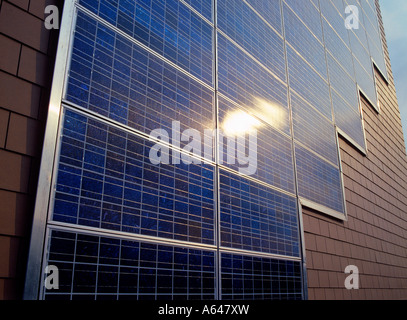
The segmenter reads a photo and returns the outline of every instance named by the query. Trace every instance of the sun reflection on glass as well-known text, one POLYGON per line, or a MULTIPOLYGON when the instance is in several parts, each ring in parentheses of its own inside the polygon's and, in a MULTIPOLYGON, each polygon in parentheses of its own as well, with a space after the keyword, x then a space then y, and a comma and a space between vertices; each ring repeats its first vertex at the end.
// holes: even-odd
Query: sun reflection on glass
POLYGON ((245 112, 241 110, 237 110, 229 114, 228 115, 223 123, 222 128, 224 133, 229 136, 238 136, 252 133, 263 124, 259 120, 245 112))
POLYGON ((278 104, 270 102, 260 98, 255 98, 256 109, 252 111, 255 115, 275 128, 282 129, 283 126, 285 126, 288 119, 286 121, 287 115, 287 110, 282 106, 278 104))

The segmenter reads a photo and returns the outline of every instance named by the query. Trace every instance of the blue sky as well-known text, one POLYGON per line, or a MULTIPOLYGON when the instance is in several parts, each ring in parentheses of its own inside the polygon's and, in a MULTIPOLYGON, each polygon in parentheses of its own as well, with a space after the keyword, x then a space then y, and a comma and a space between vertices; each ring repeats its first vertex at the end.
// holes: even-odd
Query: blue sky
POLYGON ((407 0, 381 0, 380 2, 387 40, 389 48, 393 74, 395 79, 397 94, 403 125, 405 140, 407 143, 407 62, 407 0))

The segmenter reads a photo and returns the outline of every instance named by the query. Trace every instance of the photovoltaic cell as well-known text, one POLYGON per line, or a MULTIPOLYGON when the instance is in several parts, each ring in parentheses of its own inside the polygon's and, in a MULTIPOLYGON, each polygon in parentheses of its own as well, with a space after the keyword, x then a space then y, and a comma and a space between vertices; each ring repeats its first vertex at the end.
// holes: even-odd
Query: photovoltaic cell
POLYGON ((340 96, 333 92, 332 94, 332 98, 334 102, 334 107, 335 121, 339 128, 352 138, 360 147, 364 148, 366 147, 365 143, 364 132, 362 124, 360 112, 357 112, 343 100, 340 96))
POLYGON ((348 44, 345 43, 325 20, 323 20, 324 30, 324 37, 327 53, 331 54, 346 71, 351 78, 355 81, 355 77, 354 73, 352 52, 348 44))
POLYGON ((322 16, 331 26, 345 43, 347 45, 349 45, 348 31, 345 27, 345 17, 344 19, 345 14, 344 10, 339 12, 338 9, 330 0, 320 1, 320 7, 322 16))
POLYGON ((293 115, 294 139, 309 148, 334 164, 338 164, 338 149, 335 134, 335 129, 333 123, 324 117, 305 101, 298 96, 292 93, 291 98, 291 103, 293 115))
POLYGON ((293 11, 286 5, 284 5, 284 15, 285 35, 286 39, 301 56, 311 64, 324 79, 327 79, 327 68, 325 56, 325 50, 323 45, 318 38, 313 35, 311 31, 307 28, 293 11))
POLYGON ((328 83, 309 65, 289 46, 287 46, 289 80, 291 89, 300 95, 315 107, 320 112, 329 119, 332 119, 332 114, 328 83))
POLYGON ((302 286, 301 283, 301 266, 299 262, 239 255, 237 254, 227 254, 225 253, 221 255, 221 271, 222 299, 229 300, 296 300, 301 299, 302 286))
POLYGON ((373 70, 369 71, 371 72, 366 71, 356 58, 354 56, 354 62, 355 72, 357 83, 360 89, 363 93, 374 106, 378 105, 377 104, 377 98, 375 81, 373 77, 373 70))
POLYGON ((214 128, 213 111, 213 93, 204 86, 123 37, 108 29, 79 11, 74 41, 71 66, 68 79, 66 99, 78 105, 148 134, 158 128, 171 131, 173 121, 179 121, 183 128, 192 128, 202 132, 207 128, 214 128))
POLYGON ((213 22, 213 12, 212 14, 213 8, 213 1, 211 0, 182 0, 186 3, 190 5, 207 19, 212 22, 213 22))
MULTIPOLYGON (((290 138, 274 128, 268 123, 263 123, 257 127, 255 142, 251 142, 249 134, 228 136, 223 124, 228 122, 229 117, 244 110, 237 107, 224 98, 219 98, 219 118, 223 134, 221 148, 220 148, 222 159, 221 164, 238 172, 246 172, 241 169, 246 168, 253 167, 250 176, 263 182, 292 193, 295 193, 294 173, 291 142, 290 138)), ((258 119, 266 119, 269 115, 263 110, 259 110, 258 119)), ((283 114, 288 117, 288 112, 284 112, 283 114)), ((279 108, 277 113, 282 112, 279 108)))
POLYGON ((358 96, 356 83, 354 81, 336 60, 329 54, 327 54, 328 66, 330 78, 330 86, 341 95, 343 99, 347 101, 349 105, 354 106, 356 110, 358 103, 358 96))
POLYGON ((273 1, 253 0, 244 0, 244 2, 248 4, 268 23, 279 33, 282 34, 282 23, 281 14, 280 1, 273 1))
MULTIPOLYGON (((146 1, 134 1, 128 0, 116 1, 102 0, 98 1, 86 0, 80 0, 79 3, 111 24, 164 57, 168 59, 208 84, 212 84, 212 27, 206 23, 181 2, 174 0, 146 1)), ((208 14, 207 4, 201 8, 208 14)))
POLYGON ((286 81, 283 37, 277 33, 265 22, 244 2, 240 0, 218 0, 218 28, 256 59, 282 80, 286 81))
POLYGON ((328 163, 311 152, 304 148, 296 144, 295 148, 297 169, 299 196, 339 212, 344 212, 343 194, 341 180, 341 174, 339 168, 328 163))
POLYGON ((366 28, 371 31, 367 33, 367 38, 371 56, 379 70, 382 72, 385 77, 387 77, 387 69, 385 60, 384 55, 383 46, 381 36, 381 32, 378 27, 378 24, 376 12, 376 7, 373 3, 373 7, 363 2, 363 11, 366 28))
POLYGON ((321 42, 322 40, 322 34, 321 19, 320 14, 318 10, 319 6, 317 1, 314 5, 312 1, 306 0, 283 0, 295 13, 302 21, 321 42))
POLYGON ((282 82, 278 80, 269 72, 247 55, 220 33, 218 36, 218 50, 219 69, 218 73, 219 83, 219 92, 223 94, 240 105, 250 107, 256 107, 259 99, 267 101, 268 103, 277 104, 287 108, 287 86, 282 82))
POLYGON ((372 69, 372 61, 369 52, 368 48, 364 46, 354 32, 349 32, 351 48, 354 56, 366 71, 370 73, 372 69))
POLYGON ((214 244, 214 209, 213 190, 214 168, 208 165, 187 165, 182 162, 178 165, 167 164, 153 165, 148 155, 154 143, 71 111, 66 110, 61 148, 53 216, 53 220, 98 228, 208 244, 214 244))
POLYGON ((49 242, 48 262, 59 269, 59 290, 44 290, 44 298, 48 300, 69 299, 78 299, 141 300, 164 299, 168 300, 205 299, 215 299, 215 253, 208 251, 155 244, 90 235, 59 231, 51 231, 49 242))
POLYGON ((220 189, 221 245, 227 247, 238 249, 300 257, 299 247, 298 221, 297 214, 297 203, 296 199, 247 179, 243 177, 239 177, 226 171, 222 170, 220 174, 220 189))

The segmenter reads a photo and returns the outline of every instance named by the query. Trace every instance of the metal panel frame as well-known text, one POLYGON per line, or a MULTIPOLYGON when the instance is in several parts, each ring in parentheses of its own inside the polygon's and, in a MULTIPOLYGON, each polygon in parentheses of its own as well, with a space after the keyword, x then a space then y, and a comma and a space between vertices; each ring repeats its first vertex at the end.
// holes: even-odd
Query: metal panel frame
MULTIPOLYGON (((35 207, 24 294, 24 299, 37 299, 42 297, 40 288, 44 277, 42 266, 47 251, 46 244, 47 235, 52 228, 65 228, 82 232, 96 232, 93 228, 59 223, 51 220, 50 213, 52 212, 53 200, 52 194, 55 188, 57 173, 57 159, 59 155, 60 141, 59 137, 63 115, 63 99, 66 88, 67 71, 69 70, 69 58, 72 45, 75 11, 77 7, 77 0, 66 0, 64 7, 52 86, 41 164, 35 207)), ((227 170, 218 163, 219 151, 216 147, 219 137, 215 137, 215 163, 208 161, 215 166, 215 172, 214 185, 217 191, 215 195, 215 245, 207 245, 150 237, 98 229, 99 234, 108 236, 113 235, 117 237, 128 237, 136 241, 171 242, 176 245, 215 250, 219 253, 215 257, 217 282, 216 286, 217 298, 221 299, 221 270, 220 253, 234 253, 289 260, 302 261, 302 271, 303 285, 302 290, 303 298, 307 299, 306 262, 306 250, 304 240, 303 217, 302 212, 303 206, 313 209, 337 219, 344 221, 348 220, 346 205, 344 181, 339 144, 339 134, 343 137, 365 156, 367 155, 366 134, 364 127, 362 102, 361 95, 365 96, 375 110, 380 114, 380 103, 376 106, 370 101, 358 85, 359 107, 366 147, 364 148, 358 144, 342 130, 336 126, 336 139, 338 151, 340 173, 343 195, 344 209, 345 213, 341 213, 299 196, 293 132, 293 125, 289 83, 287 83, 287 94, 290 113, 290 121, 296 191, 296 197, 298 201, 298 222, 301 247, 301 257, 297 258, 223 247, 220 243, 219 173, 220 168, 227 170)), ((161 57, 159 58, 181 71, 213 92, 214 96, 214 107, 216 128, 219 124, 218 113, 218 52, 217 39, 218 35, 216 10, 217 0, 212 0, 213 9, 212 13, 213 23, 207 19, 185 2, 181 0, 183 4, 200 16, 205 22, 213 26, 213 83, 212 87, 183 70, 167 59, 161 57)), ((281 13, 285 60, 287 77, 289 78, 286 47, 288 44, 285 38, 283 7, 283 0, 279 0, 281 13)), ((378 70, 387 82, 387 78, 383 73, 372 58, 373 70, 373 77, 377 98, 377 85, 374 69, 378 70)), ((154 54, 154 51, 138 43, 143 48, 154 54)), ((67 104, 70 109, 76 110, 81 109, 74 106, 67 104)), ((376 2, 375 4, 377 17, 379 13, 376 2)), ((383 48, 383 39, 380 33, 383 48)), ((123 36, 130 38, 122 32, 123 36)), ((142 136, 146 134, 135 133, 142 136)), ((99 17, 98 21, 104 22, 99 17)), ((92 18, 96 16, 91 13, 92 18)), ((277 188, 269 187, 281 191, 277 188)))
POLYGON ((71 38, 76 0, 66 0, 64 6, 56 58, 49 106, 41 160, 33 222, 27 267, 23 299, 28 300, 33 300, 38 299, 40 282, 40 277, 43 272, 41 268, 45 238, 46 228, 46 222, 48 214, 48 207, 50 198, 52 174, 55 163, 55 155, 58 130, 60 121, 61 103, 64 89, 65 77, 68 68, 67 64, 71 38))

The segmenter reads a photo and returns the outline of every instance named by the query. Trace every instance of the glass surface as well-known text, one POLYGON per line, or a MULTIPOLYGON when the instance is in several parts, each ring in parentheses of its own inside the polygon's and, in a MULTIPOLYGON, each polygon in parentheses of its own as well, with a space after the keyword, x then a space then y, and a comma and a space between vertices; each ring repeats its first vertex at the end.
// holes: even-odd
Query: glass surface
POLYGON ((153 130, 158 129, 172 130, 172 122, 177 121, 181 122, 183 132, 187 127, 203 132, 205 128, 214 129, 213 102, 213 92, 201 84, 129 40, 109 29, 79 11, 73 47, 72 60, 68 79, 66 99, 73 103, 148 134, 153 130))
POLYGON ((287 87, 285 83, 279 80, 271 73, 247 55, 223 35, 219 33, 218 38, 218 69, 219 92, 240 105, 246 107, 257 107, 259 99, 273 104, 277 104, 287 108, 288 107, 287 98, 287 87))
POLYGON ((280 106, 266 103, 260 103, 256 108, 242 109, 225 99, 220 97, 219 100, 219 119, 222 135, 218 138, 222 139, 219 146, 220 152, 220 164, 236 171, 237 172, 248 175, 272 186, 277 187, 295 194, 294 172, 292 152, 292 145, 289 137, 280 132, 278 128, 289 132, 288 123, 288 113, 286 109, 280 106), (239 133, 243 123, 253 122, 252 128, 248 128, 248 132, 239 133))
POLYGON ((53 220, 69 223, 99 228, 194 242, 214 244, 214 168, 209 165, 164 164, 152 165, 149 153, 154 143, 105 124, 70 111, 66 111, 57 179, 53 220))
POLYGON ((244 178, 222 170, 220 173, 220 217, 221 245, 232 248, 299 257, 300 254, 299 243, 297 208, 297 203, 295 198, 286 195, 244 178))
MULTIPOLYGON (((286 81, 283 38, 268 25, 255 11, 251 10, 246 3, 240 0, 219 0, 217 9, 218 21, 218 26, 219 30, 225 33, 229 38, 235 42, 253 57, 267 68, 283 81, 286 81)), ((222 45, 219 50, 223 50, 222 45)))
POLYGON ((298 197, 340 213, 345 211, 335 125, 359 148, 366 148, 358 95, 358 89, 377 107, 373 62, 386 76, 386 68, 374 1, 310 0, 217 0, 78 0, 70 52, 58 149, 47 241, 46 263, 56 265, 60 270, 60 291, 43 290, 45 299, 215 299, 300 299, 303 292, 298 197), (357 5, 360 10, 360 29, 348 30, 344 25, 346 5, 357 5))
POLYGON ((209 251, 145 243, 137 241, 123 240, 100 236, 93 236, 54 230, 49 239, 49 250, 47 258, 49 264, 57 267, 59 271, 59 290, 44 290, 44 296, 45 300, 60 299, 106 299, 110 300, 179 299, 183 300, 190 299, 202 300, 215 298, 215 253, 209 251))
MULTIPOLYGON (((297 14, 290 9, 287 5, 284 5, 284 14, 285 36, 286 40, 306 61, 310 63, 313 68, 325 79, 327 79, 327 68, 325 56, 325 52, 322 40, 312 33, 310 29, 301 21, 297 14)), ((308 6, 314 7, 307 1, 301 1, 301 3, 309 3, 308 6)), ((304 12, 310 13, 308 8, 307 12, 302 6, 301 12, 306 11, 304 12)), ((299 3, 294 6, 299 8, 299 3)), ((321 29, 319 21, 319 29, 321 29)), ((312 10, 317 13, 315 9, 312 10)))
MULTIPOLYGON (((145 1, 123 0, 119 1, 103 0, 96 1, 92 0, 80 0, 79 3, 111 24, 164 57, 168 59, 208 84, 212 84, 212 27, 205 22, 185 5, 176 0, 145 1)), ((196 0, 196 7, 201 7, 208 16, 211 10, 207 2, 199 4, 196 0)))
POLYGON ((246 256, 235 254, 221 254, 221 271, 222 299, 229 300, 292 300, 297 300, 301 299, 301 264, 297 262, 246 256))
POLYGON ((339 168, 328 163, 303 147, 295 145, 299 195, 304 198, 315 202, 338 212, 344 212, 343 193, 341 182, 341 174, 339 168))
POLYGON ((337 165, 338 163, 338 149, 336 141, 335 130, 333 123, 326 118, 304 100, 294 93, 291 96, 291 102, 293 117, 294 139, 331 162, 337 165))

